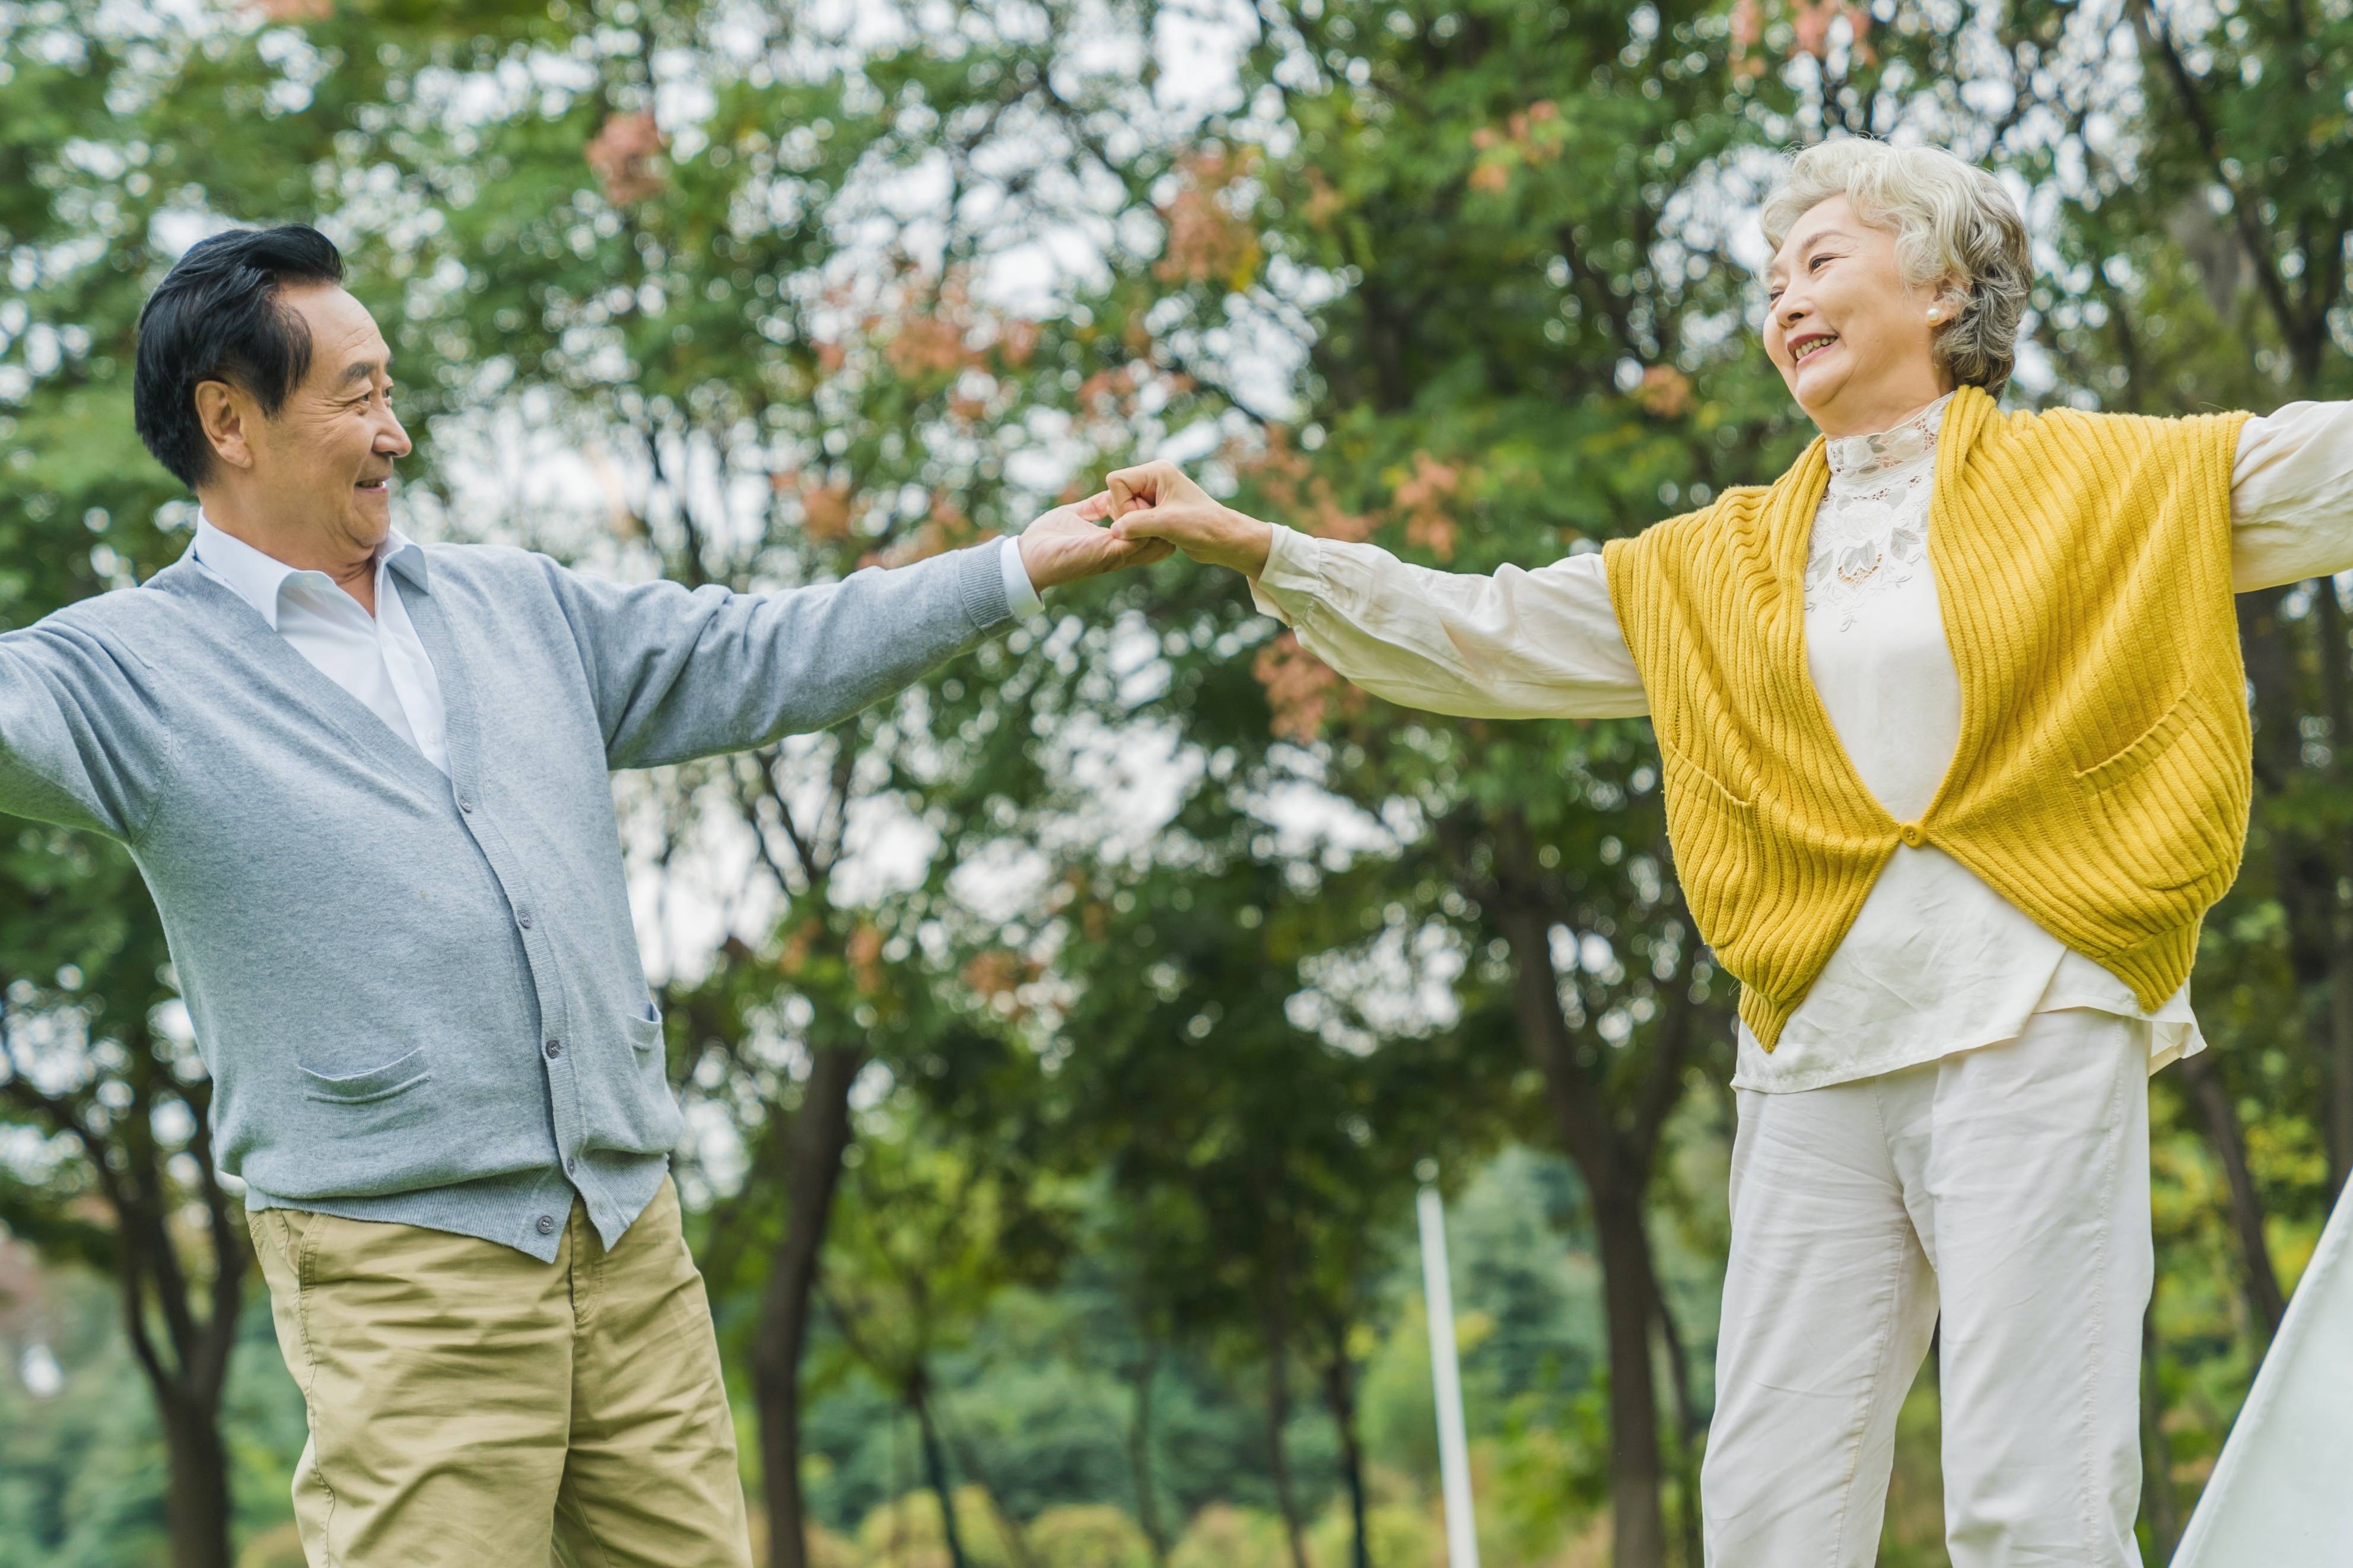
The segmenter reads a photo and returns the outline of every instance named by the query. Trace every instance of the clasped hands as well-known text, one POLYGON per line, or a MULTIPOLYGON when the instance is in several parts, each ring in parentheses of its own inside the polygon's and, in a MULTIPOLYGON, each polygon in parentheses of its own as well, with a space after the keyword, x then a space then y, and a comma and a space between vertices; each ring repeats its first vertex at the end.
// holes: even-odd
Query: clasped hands
POLYGON ((1053 509, 1037 519, 1019 537, 1022 563, 1039 591, 1095 574, 1155 562, 1179 549, 1196 563, 1229 566, 1254 578, 1265 566, 1272 536, 1271 525, 1219 503, 1172 463, 1156 461, 1113 472, 1104 489, 1079 502, 1053 509))

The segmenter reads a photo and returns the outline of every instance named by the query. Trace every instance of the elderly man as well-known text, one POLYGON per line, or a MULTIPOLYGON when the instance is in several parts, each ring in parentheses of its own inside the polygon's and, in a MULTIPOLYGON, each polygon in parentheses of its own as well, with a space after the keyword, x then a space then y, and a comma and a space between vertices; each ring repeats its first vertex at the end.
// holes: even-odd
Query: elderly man
POLYGON ((134 393, 140 437, 203 504, 190 551, 142 587, 100 595, 0 639, 0 810, 111 836, 129 847, 157 901, 214 1089, 214 1143, 222 1169, 241 1177, 285 1358, 306 1398, 311 1433, 293 1484, 300 1531, 312 1564, 372 1565, 744 1564, 749 1558, 734 1442, 704 1290, 684 1246, 667 1159, 681 1126, 631 924, 607 774, 764 744, 831 724, 902 687, 1037 603, 1036 591, 1151 556, 1094 524, 1100 507, 1050 511, 1018 539, 766 596, 598 582, 519 549, 413 543, 391 525, 390 481, 411 443, 395 414, 388 348, 322 235, 293 226, 215 236, 187 252, 142 312, 134 393))

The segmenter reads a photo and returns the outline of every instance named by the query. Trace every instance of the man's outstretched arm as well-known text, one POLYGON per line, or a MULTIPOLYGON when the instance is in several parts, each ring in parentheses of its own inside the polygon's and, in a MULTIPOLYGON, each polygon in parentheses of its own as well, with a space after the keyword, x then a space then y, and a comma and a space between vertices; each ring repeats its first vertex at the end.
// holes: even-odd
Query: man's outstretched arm
POLYGON ((1108 496, 1047 512, 1015 540, 991 542, 902 567, 861 571, 842 581, 765 595, 736 594, 716 585, 691 590, 668 581, 622 587, 548 564, 556 595, 590 677, 612 768, 647 767, 772 743, 786 735, 821 730, 906 687, 936 665, 969 648, 1013 616, 1019 573, 1037 591, 1165 556, 1167 545, 1120 540, 1098 521, 1108 513, 1108 496))
POLYGON ((160 714, 153 671, 111 637, 102 633, 71 607, 27 628, 0 637, 0 812, 134 842, 143 830, 168 774, 173 746, 160 714))

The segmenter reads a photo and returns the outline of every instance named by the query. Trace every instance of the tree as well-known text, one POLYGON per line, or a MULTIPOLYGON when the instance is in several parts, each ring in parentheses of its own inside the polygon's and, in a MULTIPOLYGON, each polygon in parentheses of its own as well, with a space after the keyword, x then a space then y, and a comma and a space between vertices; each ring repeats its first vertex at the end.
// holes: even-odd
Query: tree
MULTIPOLYGON (((966 542, 1037 509, 1007 469, 1029 439, 1020 422, 1025 380, 1053 375, 1031 325, 970 295, 974 270, 1060 199, 1037 180, 1099 93, 1060 58, 1061 32, 973 12, 955 38, 930 41, 915 10, 753 17, 696 4, 558 6, 510 3, 450 10, 283 5, 155 16, 6 8, 1 216, 11 253, 0 397, 13 500, 1 537, 27 570, 2 585, 12 622, 156 568, 182 545, 192 511, 152 464, 126 461, 131 330, 141 298, 192 229, 315 216, 345 247, 353 285, 392 342, 421 452, 405 483, 405 522, 468 537, 499 536, 698 584, 789 585, 966 542), (587 505, 507 489, 536 458, 588 482, 587 505), (216 135, 224 107, 269 128, 262 137, 216 135), (910 180, 937 179, 939 197, 910 196, 910 180)), ((777 1562, 800 1563, 797 1374, 856 1079, 876 1050, 860 978, 881 928, 834 901, 835 879, 864 813, 923 801, 946 752, 1000 758, 985 736, 1020 708, 946 678, 920 700, 844 732, 736 764, 675 773, 644 797, 657 828, 718 820, 753 841, 755 901, 731 959, 758 953, 754 972, 718 983, 747 1010, 709 1009, 709 1022, 772 1019, 804 1001, 772 960, 798 939, 846 1010, 795 1041, 808 1051, 800 1078, 771 1058, 725 1089, 759 1079, 744 1124, 786 1221, 771 1246, 755 1391, 777 1562)), ((119 860, 108 877, 50 878, 67 907, 12 904, 52 926, 87 910, 153 923, 119 860)), ((126 978, 88 973, 110 995, 143 995, 161 943, 124 943, 126 978)), ((714 1076, 758 1053, 750 1031, 708 1042, 714 1076)), ((239 1279, 235 1226, 212 1277, 227 1289, 239 1279)), ((133 1014, 112 1025, 139 1050, 151 1038, 133 1014)), ((170 1085, 177 1058, 164 1055, 149 1077, 170 1085)))
MULTIPOLYGON (((238 1205, 215 1169, 206 1125, 210 1089, 184 1027, 168 1010, 174 995, 162 928, 128 855, 116 845, 19 822, 0 841, 0 1107, 48 1142, 34 1169, 0 1173, 0 1220, 54 1253, 92 1264, 115 1279, 125 1333, 157 1405, 168 1453, 167 1536, 178 1568, 225 1568, 230 1560, 228 1479, 217 1421, 250 1255, 238 1205)), ((137 309, 162 260, 151 235, 165 209, 193 188, 176 159, 204 140, 194 101, 172 93, 185 58, 168 47, 151 58, 135 20, 8 6, 0 20, 0 245, 13 263, 0 288, 0 626, 20 627, 69 602, 145 577, 178 553, 189 514, 169 504, 178 487, 131 448, 130 369, 137 309)), ((212 70, 212 84, 227 94, 258 89, 271 73, 244 58, 212 70)), ((249 161, 245 174, 267 182, 290 165, 267 154, 249 161)))
MULTIPOLYGON (((1320 533, 1379 539, 1435 565, 1529 562, 1644 524, 1729 482, 1767 478, 1795 447, 1792 416, 1745 336, 1746 268, 1722 217, 1756 192, 1747 150, 1850 132, 1927 136, 2013 173, 2055 216, 2031 359, 2019 395, 2167 411, 2336 390, 2348 215, 2322 170, 2346 156, 2337 63, 2345 25, 2303 7, 2255 18, 2137 3, 2115 10, 2027 3, 1987 8, 1750 2, 1728 9, 1262 7, 1243 101, 1162 198, 1168 242, 1111 297, 1155 323, 1154 351, 1137 363, 1227 401, 1228 464, 1246 507, 1320 533), (1301 374, 1291 409, 1263 373, 1271 328, 1291 328, 1301 374)), ((1592 1184, 1611 1298, 1618 1561, 1661 1559, 1657 1416, 1646 1369, 1641 1205, 1659 1115, 1674 1101, 1688 1030, 1715 1041, 1725 999, 1664 882, 1665 846, 1635 808, 1655 786, 1641 739, 1599 726, 1551 742, 1400 718, 1356 701, 1286 641, 1257 647, 1240 622, 1226 660, 1254 665, 1285 734, 1313 744, 1315 780, 1382 816, 1409 805, 1439 849, 1416 865, 1479 911, 1471 950, 1509 957, 1516 1027, 1551 1082, 1560 1140, 1592 1184), (1604 995, 1578 995, 1590 931, 1596 973, 1626 977, 1604 995), (1617 1032, 1579 1041, 1588 1017, 1617 1032)), ((2281 1310, 2266 1230, 2283 1198, 2308 1217, 2313 1194, 2266 1190, 2246 1121, 2258 1100, 2286 1108, 2261 1137, 2299 1139, 2300 1106, 2323 1103, 2333 1191, 2353 1148, 2343 832, 2347 802, 2330 740, 2347 724, 2344 606, 2327 585, 2251 596, 2242 605, 2257 726, 2258 815, 2247 879, 2215 918, 2200 990, 2295 975, 2302 1014, 2211 1008, 2224 1051, 2180 1074, 2223 1172, 2257 1333, 2281 1310)))
MULTIPOLYGON (((935 1377, 936 1357, 968 1342, 999 1289, 1018 1282, 1047 1283, 1067 1246, 1054 1186, 1029 1165, 994 1115, 949 1140, 916 1103, 931 1085, 920 1079, 917 1092, 902 1095, 894 1125, 866 1136, 846 1180, 845 1206, 820 1293, 842 1346, 897 1396, 917 1425, 926 1479, 939 1503, 945 1543, 954 1568, 965 1568, 967 1558, 958 1534, 955 1493, 935 1377)), ((969 1087, 976 1078, 974 1058, 1000 1057, 976 1037, 943 1041, 938 1074, 969 1087)), ((967 1450, 961 1467, 971 1472, 979 1458, 967 1450)), ((1017 1087, 1034 1089, 1023 1072, 1017 1087)))
MULTIPOLYGON (((1060 58, 1060 37, 968 13, 964 35, 933 50, 914 13, 860 12, 827 52, 810 19, 786 14, 748 33, 690 5, 651 10, 617 33, 585 12, 568 30, 596 65, 594 86, 445 141, 435 162, 451 182, 486 157, 512 177, 457 205, 427 256, 466 281, 409 331, 450 351, 459 371, 533 365, 586 437, 617 452, 617 522, 634 538, 627 553, 682 581, 743 587, 817 580, 971 542, 1031 509, 1009 470, 1027 445, 1025 385, 1058 372, 1034 325, 980 300, 970 283, 991 247, 1018 239, 1049 203, 1031 187, 1093 92, 1060 58), (654 120, 662 73, 687 60, 713 101, 707 117, 673 135, 654 120), (895 185, 909 173, 940 180, 945 195, 909 215, 895 185)), ((874 983, 878 955, 913 941, 960 851, 987 838, 996 796, 1026 786, 1035 769, 990 734, 1022 734, 1031 720, 1020 660, 993 650, 980 664, 824 738, 667 780, 655 805, 671 847, 719 819, 751 849, 751 878, 728 899, 766 908, 711 977, 680 1071, 710 1074, 754 1145, 751 1182, 718 1222, 780 1203, 786 1222, 770 1235, 753 1360, 773 1562, 802 1563, 799 1376, 841 1164, 854 1135, 850 1093, 870 1064, 916 1044, 874 983), (942 858, 908 900, 865 900, 840 887, 860 826, 879 812, 940 843, 942 858)))
MULTIPOLYGON (((1904 6, 1907 30, 1888 35, 1891 69, 1924 84, 1949 77, 1960 58, 2002 62, 1970 101, 1947 86, 1939 104, 1978 151, 2056 200, 2050 267, 2033 299, 2053 383, 2041 395, 2156 415, 2345 395, 2347 247, 2353 226, 2337 179, 2353 154, 2337 97, 2353 37, 2342 17, 2307 6, 2206 9, 2130 0, 2116 9, 2015 4, 1968 19, 1904 6)), ((2242 877, 2209 920, 2195 984, 2212 1053, 2184 1062, 2158 1091, 2181 1094, 2220 1170, 2217 1196, 2235 1248, 2244 1333, 2258 1354, 2280 1322, 2286 1295, 2274 1254, 2289 1230, 2315 1231, 2353 1166, 2353 921, 2343 831, 2353 817, 2341 741, 2349 725, 2346 608, 2337 584, 2319 581, 2240 596, 2239 615, 2254 728, 2255 808, 2242 877)), ((2151 1535, 2169 1543, 2179 1509, 2167 1479, 2168 1409, 2190 1380, 2176 1363, 2195 1354, 2195 1334, 2163 1331, 2168 1303, 2199 1293, 2161 1289, 2151 1316, 2151 1535)))
MULTIPOLYGON (((2149 266, 2137 298, 2115 302, 2107 317, 2117 363, 2137 334, 2182 342, 2181 372, 2209 399, 2226 397, 2260 408, 2281 401, 2345 395, 2353 384, 2344 364, 2348 248, 2353 216, 2332 176, 2353 165, 2353 136, 2341 122, 2338 83, 2353 56, 2353 27, 2298 5, 2228 21, 2135 1, 2125 8, 2142 69, 2143 186, 2133 202, 2088 201, 2083 237, 2135 242, 2149 266)), ((2353 726, 2346 612, 2337 584, 2322 582, 2242 596, 2241 623, 2253 698, 2258 825, 2251 838, 2250 870, 2228 910, 2267 896, 2282 911, 2303 1039, 2293 1079, 2264 1072, 2251 1050, 2232 1051, 2186 1075, 2229 1178, 2251 1306, 2264 1338, 2278 1327, 2282 1295, 2266 1249, 2262 1204, 2236 1121, 2237 1102, 2260 1098, 2320 1107, 2316 1130, 2328 1160, 2322 1214, 2353 1171, 2353 899, 2343 830, 2353 822, 2353 781, 2344 747, 2353 726)), ((2295 1194, 2295 1205, 2311 1213, 2312 1194, 2295 1194)))
MULTIPOLYGON (((1266 6, 1244 69, 1246 112, 1219 122, 1163 197, 1167 244, 1127 270, 1097 310, 1154 323, 1129 373, 1172 376, 1231 407, 1225 462, 1247 509, 1317 533, 1380 540, 1416 559, 1464 571, 1544 560, 1658 520, 1788 450, 1789 416, 1759 354, 1725 327, 1744 310, 1743 273, 1715 216, 1737 184, 1726 164, 1749 139, 1726 26, 1699 7, 1447 7, 1266 6), (1276 328, 1303 370, 1293 413, 1263 377, 1276 328)), ((1516 1041, 1546 1083, 1552 1136, 1577 1163, 1591 1195, 1609 1299, 1616 1561, 1626 1568, 1664 1561, 1663 1453, 1653 1354, 1659 1300, 1642 1215, 1660 1131, 1700 1053, 1727 1032, 1728 984, 1706 961, 1667 879, 1655 762, 1642 731, 1624 725, 1509 727, 1411 717, 1355 698, 1287 637, 1270 641, 1227 590, 1185 589, 1158 612, 1166 624, 1197 623, 1163 710, 1200 730, 1235 673, 1262 680, 1278 736, 1265 777, 1313 783, 1401 829, 1388 886, 1405 925, 1440 921, 1469 953, 1477 1026, 1516 1041)))
POLYGON ((1457 1036, 1373 1027, 1343 976, 1324 973, 1333 952, 1359 945, 1364 880, 1341 872, 1309 878, 1298 860, 1275 854, 1245 792, 1207 772, 1196 780, 1145 862, 1076 863, 1061 883, 1057 968, 1071 988, 1058 1025, 1077 1045, 1056 1074, 1057 1143, 1086 1168, 1099 1164, 1145 1245, 1135 1261, 1178 1336, 1227 1349, 1229 1363, 1257 1362, 1263 1379, 1266 1461, 1294 1563, 1305 1564, 1303 1499, 1285 1442, 1304 1383, 1334 1426, 1357 1568, 1369 1563, 1368 1493, 1357 1400, 1361 1335, 1411 1205, 1419 1160, 1476 1150, 1499 1133, 1496 1064, 1457 1036))
MULTIPOLYGON (((1862 3, 1259 5, 1249 13, 1234 87, 1204 119, 1198 82, 1159 79, 1156 5, 731 9, 694 4, 497 2, 463 7, 0 8, 0 625, 146 575, 184 548, 192 509, 128 444, 128 355, 138 301, 190 237, 217 224, 317 217, 392 339, 419 449, 402 503, 414 529, 539 544, 606 571, 748 589, 821 580, 1017 524, 1071 478, 1170 441, 1262 516, 1470 571, 1582 550, 1777 470, 1806 433, 1745 332, 1744 212, 1767 148, 1858 131, 1933 138, 2001 168, 2031 195, 2045 264, 2019 397, 2167 411, 2343 392, 2347 23, 2324 8, 1862 3)), ((1324 1488, 1351 1486, 1360 1344, 1414 1145, 1534 1134, 1570 1156, 1602 1281, 1617 1562, 1689 1557, 1706 1344, 1657 1289, 1662 1125, 1725 1068, 1730 994, 1675 895, 1648 731, 1635 723, 1491 725, 1411 715, 1350 693, 1215 574, 1179 568, 1093 589, 829 735, 624 784, 624 831, 664 918, 673 1072, 699 1131, 681 1165, 733 1361, 749 1369, 775 1563, 804 1564, 806 1358, 837 1343, 825 1293, 944 1291, 960 1254, 888 1270, 858 1144, 878 1127, 976 1173, 1043 1137, 1123 1258, 1123 1466, 1153 1542, 1176 1533, 1150 1509, 1262 1479, 1181 1462, 1154 1433, 1197 1405, 1209 1352, 1258 1405, 1295 1539, 1324 1488), (967 1126, 923 1096, 1018 1045, 1035 1106, 967 1126), (1178 816, 1096 790, 1095 773, 1165 754, 1178 816), (990 878, 1019 887, 1011 916, 976 908, 990 878), (1341 826, 1301 838, 1301 802, 1341 826)), ((2345 602, 2327 584, 2244 601, 2260 795, 2246 876, 2211 922, 2197 984, 2213 1056, 2158 1081, 2161 1254, 2150 1441, 2191 1474, 2283 1302, 2298 1246, 2353 1165, 2353 903, 2348 901, 2345 602)), ((5 1188, 10 1225, 109 1268, 144 1343, 189 1521, 217 1514, 217 1379, 245 1260, 233 1190, 209 1172, 203 1103, 151 909, 115 847, 24 827, 0 841, 6 1117, 44 1140, 5 1188)), ((226 1562, 227 1531, 189 1524, 182 1561, 226 1562)))
POLYGON ((58 979, 46 984, 0 973, 0 1105, 55 1136, 58 1146, 34 1181, 0 1170, 0 1223, 51 1255, 90 1265, 116 1280, 121 1326, 160 1414, 167 1457, 166 1532, 178 1568, 226 1568, 230 1560, 228 1461, 218 1424, 251 1257, 239 1203, 226 1191, 213 1163, 208 1136, 209 1083, 188 1039, 168 1037, 156 1020, 170 995, 162 933, 129 880, 98 877, 74 891, 86 898, 111 881, 119 912, 110 918, 56 895, 41 899, 17 919, 49 910, 68 919, 38 939, 20 928, 8 951, 16 963, 52 961, 58 979), (93 973, 116 994, 109 995, 86 982, 93 973))

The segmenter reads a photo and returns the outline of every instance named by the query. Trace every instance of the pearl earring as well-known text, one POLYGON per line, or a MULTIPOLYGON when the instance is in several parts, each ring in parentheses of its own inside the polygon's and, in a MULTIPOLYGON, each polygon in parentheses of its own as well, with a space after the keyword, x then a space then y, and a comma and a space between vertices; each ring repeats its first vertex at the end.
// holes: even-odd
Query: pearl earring
POLYGON ((1931 322, 1936 322, 1941 321, 1942 313, 1940 310, 1936 308, 1931 308, 1926 312, 1926 319, 1931 322))

